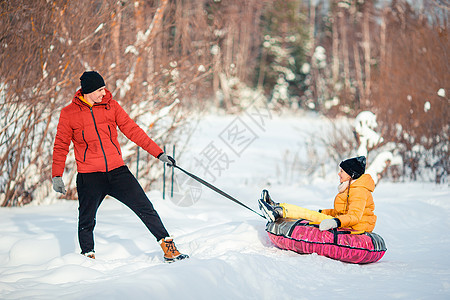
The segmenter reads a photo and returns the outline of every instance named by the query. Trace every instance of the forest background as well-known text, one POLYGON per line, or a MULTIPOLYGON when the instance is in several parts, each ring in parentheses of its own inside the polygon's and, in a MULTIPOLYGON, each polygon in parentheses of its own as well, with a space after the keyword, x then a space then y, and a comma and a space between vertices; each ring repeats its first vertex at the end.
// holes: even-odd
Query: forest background
MULTIPOLYGON (((79 77, 86 70, 98 70, 105 79, 107 87, 130 114, 160 145, 176 144, 184 126, 206 111, 234 114, 242 113, 255 99, 262 100, 275 112, 315 111, 333 120, 344 117, 353 118, 363 111, 370 111, 377 115, 378 131, 384 140, 375 147, 391 145, 391 149, 403 159, 401 168, 388 171, 385 176, 406 180, 426 179, 446 184, 449 171, 449 54, 448 29, 449 1, 429 0, 418 1, 312 0, 287 0, 279 1, 257 0, 164 0, 22 1, 0 1, 0 206, 14 206, 27 204, 37 197, 42 198, 51 191, 51 167, 53 143, 60 110, 70 102, 79 85, 79 77), (168 115, 158 115, 159 110, 174 104, 168 115)), ((162 172, 145 154, 136 159, 138 151, 134 145, 123 140, 126 163, 132 165, 150 180, 143 182, 147 189, 162 172)), ((337 127, 335 138, 326 140, 332 157, 339 158, 357 143, 358 137, 342 133, 337 127)), ((65 180, 69 188, 66 198, 73 199, 75 194, 74 179, 76 169, 73 158, 67 160, 65 180)))

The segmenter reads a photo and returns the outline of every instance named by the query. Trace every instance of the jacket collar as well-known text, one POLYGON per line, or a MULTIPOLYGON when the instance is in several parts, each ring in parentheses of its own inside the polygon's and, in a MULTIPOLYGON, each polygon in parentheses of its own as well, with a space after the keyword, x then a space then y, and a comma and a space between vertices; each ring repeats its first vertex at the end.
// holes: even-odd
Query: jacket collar
MULTIPOLYGON (((73 103, 79 105, 77 106, 86 107, 90 107, 88 103, 84 100, 82 100, 83 96, 83 95, 80 88, 75 94, 72 100, 73 103)), ((112 95, 110 91, 106 89, 105 88, 106 93, 101 102, 99 103, 94 103, 93 107, 94 106, 102 105, 106 105, 106 107, 109 107, 110 106, 110 102, 112 99, 112 95)))

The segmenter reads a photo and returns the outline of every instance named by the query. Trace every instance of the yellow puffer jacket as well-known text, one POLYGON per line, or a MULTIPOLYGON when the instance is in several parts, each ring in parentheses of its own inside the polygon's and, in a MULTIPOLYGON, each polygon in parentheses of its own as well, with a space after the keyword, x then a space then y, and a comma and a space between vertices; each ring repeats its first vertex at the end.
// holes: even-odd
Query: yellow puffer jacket
POLYGON ((338 218, 341 223, 340 227, 349 228, 356 230, 361 230, 369 232, 373 232, 377 218, 373 211, 375 207, 372 195, 375 187, 375 184, 372 178, 369 174, 365 174, 350 184, 350 189, 337 194, 334 203, 334 209, 326 209, 322 210, 322 213, 338 218))

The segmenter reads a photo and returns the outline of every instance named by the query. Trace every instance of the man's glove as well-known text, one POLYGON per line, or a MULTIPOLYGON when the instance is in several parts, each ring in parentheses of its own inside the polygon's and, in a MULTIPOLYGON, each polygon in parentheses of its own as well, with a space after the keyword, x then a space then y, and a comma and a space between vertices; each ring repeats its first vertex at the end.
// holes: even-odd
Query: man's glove
POLYGON ((53 187, 54 191, 61 193, 65 195, 66 193, 64 182, 63 183, 62 177, 58 177, 60 176, 52 178, 53 187))
POLYGON ((176 163, 175 159, 168 155, 164 153, 161 153, 157 158, 161 161, 165 163, 167 163, 167 165, 171 167, 176 165, 176 163))
POLYGON ((331 219, 325 219, 320 223, 319 228, 321 231, 325 231, 331 229, 336 228, 340 226, 340 222, 339 219, 335 218, 331 219))

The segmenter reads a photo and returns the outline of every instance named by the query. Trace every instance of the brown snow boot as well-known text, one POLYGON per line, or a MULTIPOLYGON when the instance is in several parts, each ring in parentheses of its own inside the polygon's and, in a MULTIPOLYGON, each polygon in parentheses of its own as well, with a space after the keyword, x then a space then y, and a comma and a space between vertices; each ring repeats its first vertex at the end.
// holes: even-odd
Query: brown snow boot
POLYGON ((170 263, 178 260, 182 260, 188 258, 189 256, 185 254, 181 254, 177 249, 173 241, 173 238, 169 237, 168 237, 161 239, 159 242, 162 249, 164 253, 164 261, 170 263))

